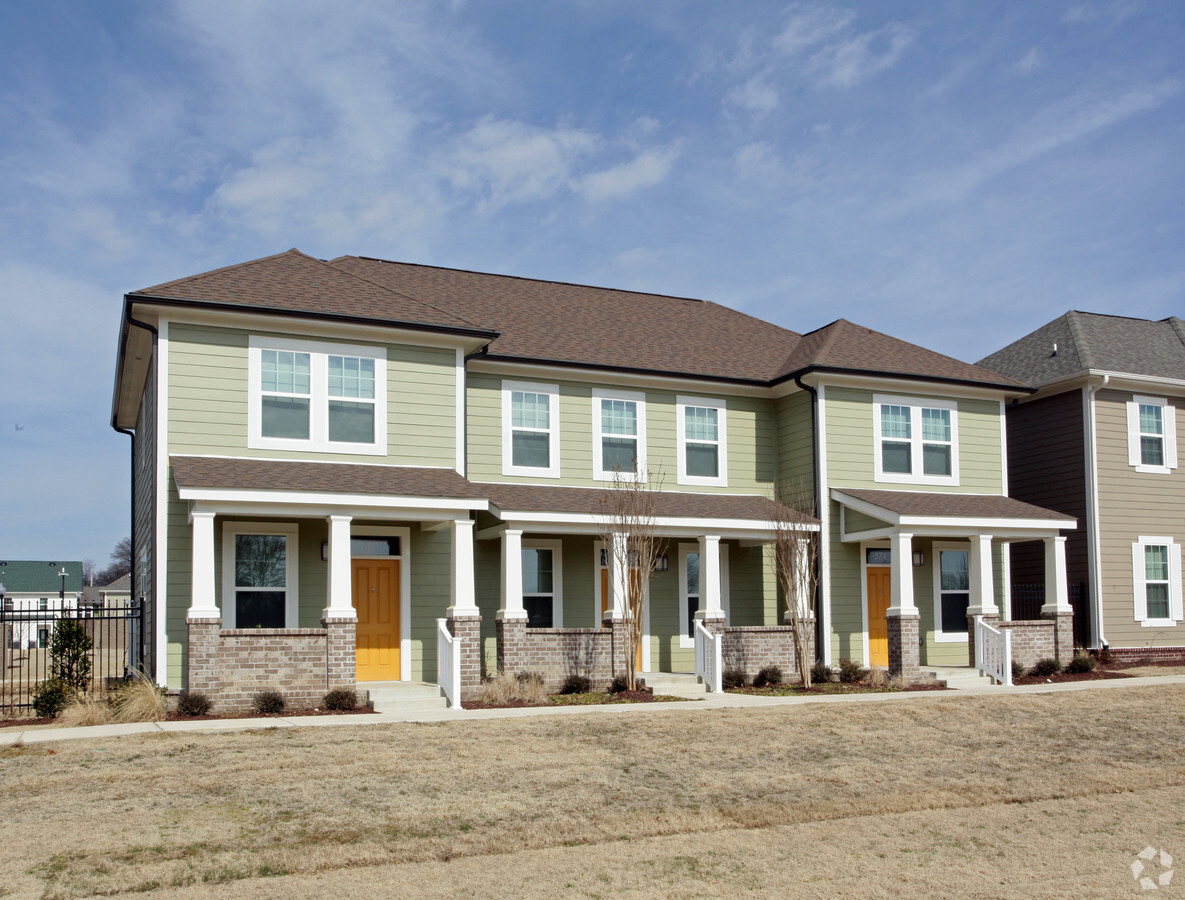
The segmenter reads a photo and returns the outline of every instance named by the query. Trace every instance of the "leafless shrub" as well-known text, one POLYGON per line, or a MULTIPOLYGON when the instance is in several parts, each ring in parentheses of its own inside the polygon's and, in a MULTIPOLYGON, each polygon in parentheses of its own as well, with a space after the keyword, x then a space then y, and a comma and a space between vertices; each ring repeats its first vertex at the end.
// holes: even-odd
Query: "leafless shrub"
POLYGON ((814 514, 814 494, 806 483, 799 481, 779 486, 771 522, 777 579, 786 607, 785 621, 790 626, 803 686, 809 688, 812 681, 813 654, 809 652, 814 629, 816 588, 818 583, 819 543, 818 526, 808 525, 805 520, 814 514))

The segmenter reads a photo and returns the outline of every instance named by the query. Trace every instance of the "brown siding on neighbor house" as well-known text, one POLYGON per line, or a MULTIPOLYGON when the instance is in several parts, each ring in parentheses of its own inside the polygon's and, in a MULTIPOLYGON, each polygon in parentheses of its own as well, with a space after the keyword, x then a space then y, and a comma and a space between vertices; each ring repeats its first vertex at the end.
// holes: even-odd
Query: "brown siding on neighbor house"
MULTIPOLYGON (((1089 582, 1087 523, 1087 494, 1082 391, 1076 390, 1007 407, 1007 432, 1009 492, 1011 497, 1075 517, 1078 521, 1078 529, 1067 532, 1067 572, 1070 583, 1089 582)), ((1016 584, 1044 584, 1045 549, 1042 542, 1013 543, 1011 551, 1012 582, 1016 584)))
MULTIPOLYGON (((1096 395, 1099 513, 1105 638, 1112 647, 1154 647, 1185 646, 1185 623, 1169 628, 1145 627, 1134 619, 1134 587, 1132 545, 1141 535, 1171 537, 1179 546, 1185 544, 1185 468, 1179 467, 1168 474, 1137 473, 1129 464, 1126 416, 1126 403, 1134 397, 1131 392, 1100 390, 1096 395)), ((1176 438, 1178 453, 1185 451, 1181 430, 1185 415, 1185 399, 1173 398, 1178 424, 1176 438)))

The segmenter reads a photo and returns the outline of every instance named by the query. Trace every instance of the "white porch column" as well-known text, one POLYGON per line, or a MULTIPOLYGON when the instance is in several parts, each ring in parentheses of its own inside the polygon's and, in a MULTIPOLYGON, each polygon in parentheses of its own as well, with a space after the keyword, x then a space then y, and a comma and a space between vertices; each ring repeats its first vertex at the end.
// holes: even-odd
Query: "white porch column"
POLYGON ((998 616, 999 612, 994 599, 994 585, 992 567, 992 540, 990 535, 977 535, 971 538, 969 558, 970 599, 968 615, 998 616))
POLYGON ((891 536, 891 596, 890 605, 886 611, 887 615, 919 615, 918 610, 914 602, 912 546, 912 534, 900 533, 891 536))
POLYGON ((328 571, 327 604, 322 613, 322 619, 356 619, 357 614, 352 601, 351 526, 352 516, 329 515, 327 519, 329 525, 328 548, 328 571))
POLYGON ((699 537, 701 609, 696 612, 696 618, 724 620, 724 614, 722 603, 721 569, 720 564, 720 535, 704 535, 699 537))
POLYGON ((474 521, 468 518, 454 519, 451 531, 451 560, 452 564, 451 603, 446 612, 449 617, 481 615, 476 605, 474 555, 474 521))
POLYGON ((608 557, 610 594, 606 617, 615 620, 624 620, 628 602, 628 571, 628 534, 615 532, 611 536, 608 557))
MULTIPOLYGON (((214 512, 192 512, 192 561, 191 604, 187 615, 187 619, 221 619, 221 612, 216 605, 215 594, 214 533, 214 512)), ((233 561, 223 561, 227 565, 233 565, 233 561)))
POLYGON ((501 540, 501 607, 497 614, 497 619, 520 619, 525 620, 527 616, 523 602, 522 579, 522 530, 508 529, 503 532, 501 540))
POLYGON ((1044 537, 1045 551, 1045 581, 1046 601, 1042 608, 1042 615, 1049 615, 1073 612, 1068 600, 1068 586, 1066 564, 1066 537, 1062 536, 1044 537))

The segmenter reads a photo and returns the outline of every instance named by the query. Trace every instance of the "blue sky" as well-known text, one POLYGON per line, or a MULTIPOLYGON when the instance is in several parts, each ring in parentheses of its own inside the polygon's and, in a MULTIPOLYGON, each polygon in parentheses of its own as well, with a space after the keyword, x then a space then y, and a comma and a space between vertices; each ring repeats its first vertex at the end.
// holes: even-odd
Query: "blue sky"
POLYGON ((972 362, 1071 308, 1158 318, 1183 312, 1185 254, 1185 5, 1167 2, 822 3, 522 2, 46 2, 8 4, 0 44, 0 554, 12 558, 105 558, 128 527, 128 440, 108 427, 121 296, 126 291, 294 247, 318 257, 354 254, 714 299, 803 332, 843 317, 972 362))

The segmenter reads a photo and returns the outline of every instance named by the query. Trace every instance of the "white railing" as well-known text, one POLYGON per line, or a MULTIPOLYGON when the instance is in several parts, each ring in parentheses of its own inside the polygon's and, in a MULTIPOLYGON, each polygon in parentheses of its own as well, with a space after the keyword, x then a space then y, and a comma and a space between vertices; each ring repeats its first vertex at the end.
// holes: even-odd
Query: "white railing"
POLYGON ((714 634, 704 627, 701 621, 696 620, 695 625, 695 662, 697 678, 704 684, 707 692, 722 693, 722 645, 721 636, 714 634))
POLYGON ((458 639, 449 632, 446 618, 438 618, 437 649, 437 677, 441 692, 446 699, 449 708, 460 708, 461 697, 460 649, 458 639))
POLYGON ((974 637, 976 669, 985 675, 1004 685, 1012 685, 1011 656, 1011 632, 1007 629, 997 629, 990 625, 980 616, 976 616, 974 637))

